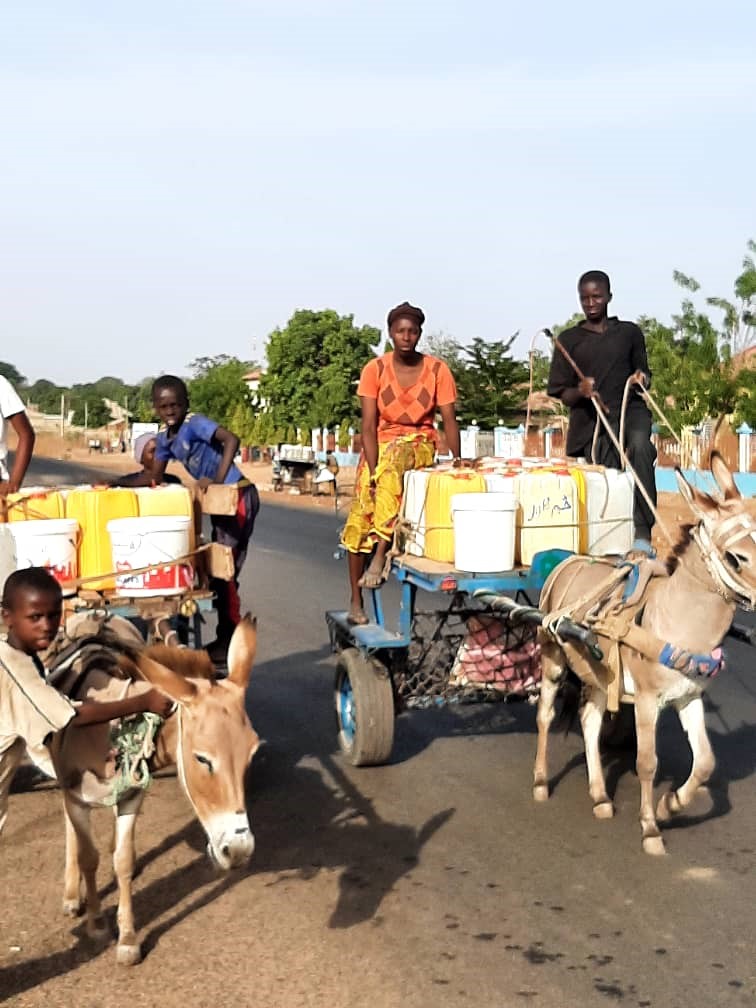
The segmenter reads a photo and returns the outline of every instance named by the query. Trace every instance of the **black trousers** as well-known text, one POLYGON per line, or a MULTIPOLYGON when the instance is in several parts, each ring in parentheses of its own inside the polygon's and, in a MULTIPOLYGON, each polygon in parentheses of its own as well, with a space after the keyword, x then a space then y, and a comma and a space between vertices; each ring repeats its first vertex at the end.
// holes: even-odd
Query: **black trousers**
MULTIPOLYGON (((651 418, 648 414, 627 412, 625 424, 625 442, 624 447, 630 464, 655 506, 657 501, 654 464, 657 456, 656 450, 650 439, 651 435, 651 418)), ((571 453, 608 468, 620 468, 619 454, 602 424, 597 440, 596 449, 592 456, 592 438, 579 450, 571 453)), ((655 518, 641 492, 636 486, 634 504, 634 521, 636 537, 650 540, 655 518)), ((615 435, 619 441, 619 429, 610 421, 615 435)))

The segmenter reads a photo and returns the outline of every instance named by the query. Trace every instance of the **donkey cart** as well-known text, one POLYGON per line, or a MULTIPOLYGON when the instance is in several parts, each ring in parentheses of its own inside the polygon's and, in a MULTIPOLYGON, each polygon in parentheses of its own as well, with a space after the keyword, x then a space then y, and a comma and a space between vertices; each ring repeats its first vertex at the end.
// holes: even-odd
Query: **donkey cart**
MULTIPOLYGON (((346 759, 355 766, 379 765, 388 761, 393 749, 395 716, 406 709, 460 702, 491 701, 515 696, 535 699, 538 687, 535 629, 543 616, 533 605, 549 573, 567 555, 561 549, 537 553, 531 566, 490 574, 468 573, 426 558, 407 555, 398 556, 392 561, 391 576, 398 582, 400 593, 398 619, 394 629, 389 627, 382 598, 383 587, 369 590, 373 618, 367 625, 351 626, 345 610, 325 612, 332 648, 338 655, 335 683, 335 706, 339 746, 346 759), (418 592, 428 593, 428 602, 420 609, 418 592)), ((560 634, 593 649, 596 643, 590 631, 566 619, 560 626, 560 634)))

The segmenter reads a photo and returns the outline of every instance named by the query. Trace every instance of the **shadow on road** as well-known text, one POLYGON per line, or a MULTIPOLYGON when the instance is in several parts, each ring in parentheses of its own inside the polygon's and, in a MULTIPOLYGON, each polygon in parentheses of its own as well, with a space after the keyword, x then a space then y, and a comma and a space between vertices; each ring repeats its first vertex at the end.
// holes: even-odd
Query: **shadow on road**
POLYGON ((279 873, 274 885, 291 877, 310 878, 322 870, 339 870, 339 897, 329 919, 329 926, 342 929, 377 917, 381 902, 399 880, 418 863, 423 847, 454 813, 453 807, 440 809, 419 827, 385 820, 363 790, 392 772, 384 767, 354 769, 337 758, 335 717, 332 706, 334 669, 327 648, 260 665, 250 691, 250 710, 254 725, 262 737, 276 740, 264 746, 252 780, 251 808, 258 845, 253 867, 256 871, 279 873), (291 665, 308 672, 307 676, 291 676, 291 665))
MULTIPOLYGON (((347 928, 369 920, 379 927, 381 903, 399 881, 417 865, 427 842, 456 814, 453 807, 438 808, 422 825, 389 821, 380 815, 367 791, 381 786, 397 772, 390 767, 352 769, 338 757, 332 695, 334 670, 329 650, 322 648, 263 663, 254 672, 247 701, 254 726, 265 742, 255 759, 248 780, 248 807, 257 842, 256 853, 247 869, 219 876, 204 856, 205 838, 201 826, 194 820, 138 855, 137 874, 184 844, 197 853, 190 861, 136 891, 133 902, 145 957, 171 928, 254 875, 269 874, 268 886, 283 884, 289 878, 312 879, 321 871, 338 871, 338 897, 327 922, 331 928, 347 928)), ((534 734, 536 713, 529 704, 512 702, 406 712, 398 719, 393 764, 401 763, 424 751, 436 738, 488 734, 534 734)), ((710 810, 700 815, 682 817, 664 829, 705 821, 729 813, 728 781, 749 778, 756 769, 756 724, 728 725, 721 709, 707 699, 710 736, 718 762, 710 810)), ((81 938, 75 947, 0 969, 0 1001, 5 1001, 49 979, 72 970, 103 954, 114 955, 112 943, 106 948, 87 939, 80 922, 74 933, 81 938)), ((660 780, 681 782, 690 770, 690 751, 676 715, 667 710, 659 721, 660 780)), ((608 751, 605 761, 611 794, 621 776, 634 770, 633 749, 608 751)), ((552 779, 552 787, 584 764, 582 752, 571 756, 552 779)), ((160 795, 148 799, 141 837, 150 829, 150 808, 160 795)), ((102 888, 103 897, 112 897, 116 888, 111 881, 102 888)), ((115 928, 115 906, 108 907, 110 927, 115 928)))

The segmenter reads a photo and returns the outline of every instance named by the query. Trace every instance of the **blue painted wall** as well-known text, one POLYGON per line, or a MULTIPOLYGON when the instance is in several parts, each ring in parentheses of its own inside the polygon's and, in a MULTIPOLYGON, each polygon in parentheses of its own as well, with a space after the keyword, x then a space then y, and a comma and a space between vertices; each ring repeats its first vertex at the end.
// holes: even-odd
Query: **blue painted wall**
MULTIPOLYGON (((678 488, 674 470, 670 468, 664 468, 656 467, 656 485, 658 491, 677 492, 678 488)), ((717 489, 709 471, 685 470, 685 476, 692 485, 708 492, 717 489)), ((736 484, 744 496, 751 497, 756 497, 756 473, 735 473, 736 484)), ((340 466, 356 466, 359 460, 359 455, 338 451, 334 453, 340 466)), ((318 459, 325 460, 325 452, 318 452, 318 459)))
MULTIPOLYGON (((708 492, 717 488, 709 471, 685 470, 684 474, 687 480, 694 486, 708 492)), ((656 467, 656 485, 658 491, 677 492, 678 488, 674 470, 670 468, 660 468, 656 467)), ((734 476, 736 484, 743 495, 747 497, 756 497, 756 473, 735 473, 734 476)))

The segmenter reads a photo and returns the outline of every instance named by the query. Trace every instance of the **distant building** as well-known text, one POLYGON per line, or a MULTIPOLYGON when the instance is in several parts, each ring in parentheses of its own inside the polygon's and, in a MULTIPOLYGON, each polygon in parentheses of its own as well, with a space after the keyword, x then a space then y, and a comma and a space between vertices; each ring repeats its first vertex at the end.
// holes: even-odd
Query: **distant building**
POLYGON ((265 372, 260 369, 254 369, 242 376, 242 379, 250 391, 253 403, 256 407, 262 410, 266 408, 267 402, 264 397, 261 397, 259 393, 260 382, 265 372))

